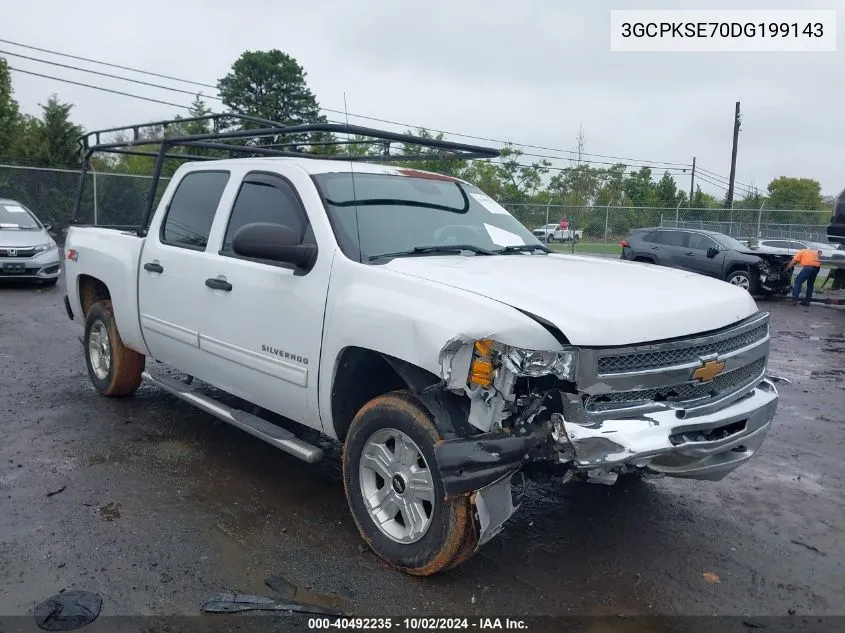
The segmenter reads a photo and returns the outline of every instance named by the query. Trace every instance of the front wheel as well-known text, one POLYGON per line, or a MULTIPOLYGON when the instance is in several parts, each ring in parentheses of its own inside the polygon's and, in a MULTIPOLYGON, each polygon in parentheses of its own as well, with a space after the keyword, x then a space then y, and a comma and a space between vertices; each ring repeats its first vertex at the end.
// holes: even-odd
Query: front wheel
POLYGON ((132 394, 141 383, 141 376, 145 366, 145 357, 125 346, 118 332, 112 308, 111 301, 99 301, 91 307, 86 318, 84 341, 86 363, 90 380, 96 389, 105 396, 120 396, 132 394))
POLYGON ((354 520, 362 537, 377 555, 393 566, 412 575, 427 576, 453 568, 468 559, 476 549, 477 535, 470 502, 466 495, 447 499, 436 464, 433 447, 440 437, 429 412, 417 398, 407 391, 399 391, 376 397, 363 406, 353 421, 343 449, 343 477, 347 500, 354 520))
POLYGON ((726 281, 733 285, 741 287, 750 292, 752 285, 751 276, 749 272, 744 270, 738 270, 729 274, 726 281))

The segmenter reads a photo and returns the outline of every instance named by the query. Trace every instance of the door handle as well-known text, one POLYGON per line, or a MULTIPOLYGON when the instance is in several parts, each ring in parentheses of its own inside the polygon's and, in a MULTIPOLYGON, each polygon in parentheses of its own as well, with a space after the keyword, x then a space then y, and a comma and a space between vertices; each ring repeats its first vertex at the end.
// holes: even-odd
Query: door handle
POLYGON ((687 252, 686 255, 689 256, 695 256, 695 253, 693 252, 687 252))
POLYGON ((225 292, 231 291, 233 287, 230 283, 223 279, 215 278, 208 278, 205 282, 206 286, 213 289, 218 290, 227 291, 225 292))
POLYGON ((160 264, 151 262, 149 262, 144 264, 144 269, 150 272, 163 273, 164 269, 160 264))
POLYGON ((653 250, 659 250, 661 249, 657 246, 654 246, 650 249, 653 250))

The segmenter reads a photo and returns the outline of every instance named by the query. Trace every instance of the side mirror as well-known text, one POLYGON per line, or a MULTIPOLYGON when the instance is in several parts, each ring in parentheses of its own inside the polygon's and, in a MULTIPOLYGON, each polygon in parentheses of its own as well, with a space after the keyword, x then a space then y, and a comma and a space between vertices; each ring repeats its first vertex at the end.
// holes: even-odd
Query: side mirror
POLYGON ((262 222, 244 225, 235 234, 233 238, 233 249, 236 254, 246 257, 261 259, 290 264, 302 268, 310 268, 316 258, 317 247, 311 244, 305 245, 301 244, 299 237, 291 228, 279 224, 262 222))
POLYGON ((717 255, 719 254, 719 250, 715 247, 711 247, 707 250, 706 254, 707 258, 713 258, 717 255))

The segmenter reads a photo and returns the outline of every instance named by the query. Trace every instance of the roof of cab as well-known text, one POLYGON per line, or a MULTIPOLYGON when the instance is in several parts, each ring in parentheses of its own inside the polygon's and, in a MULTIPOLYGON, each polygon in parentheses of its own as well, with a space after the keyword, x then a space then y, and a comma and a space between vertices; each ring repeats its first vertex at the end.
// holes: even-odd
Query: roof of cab
POLYGON ((465 182, 460 179, 451 176, 429 171, 415 169, 411 167, 375 164, 366 162, 309 158, 287 157, 248 157, 187 163, 192 169, 202 169, 205 164, 213 169, 227 166, 254 167, 258 165, 269 165, 292 164, 299 167, 309 174, 342 173, 362 173, 417 177, 458 182, 465 182))

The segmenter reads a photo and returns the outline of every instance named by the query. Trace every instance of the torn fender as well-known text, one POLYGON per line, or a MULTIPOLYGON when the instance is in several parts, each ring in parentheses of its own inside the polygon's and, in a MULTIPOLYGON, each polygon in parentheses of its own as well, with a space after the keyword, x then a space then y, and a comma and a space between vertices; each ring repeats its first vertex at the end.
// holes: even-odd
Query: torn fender
POLYGON ((469 493, 484 488, 523 467, 527 462, 548 458, 554 459, 556 455, 550 440, 550 431, 543 429, 527 435, 515 435, 502 432, 479 435, 469 438, 443 440, 434 445, 434 449, 437 465, 447 496, 455 496, 469 493))

